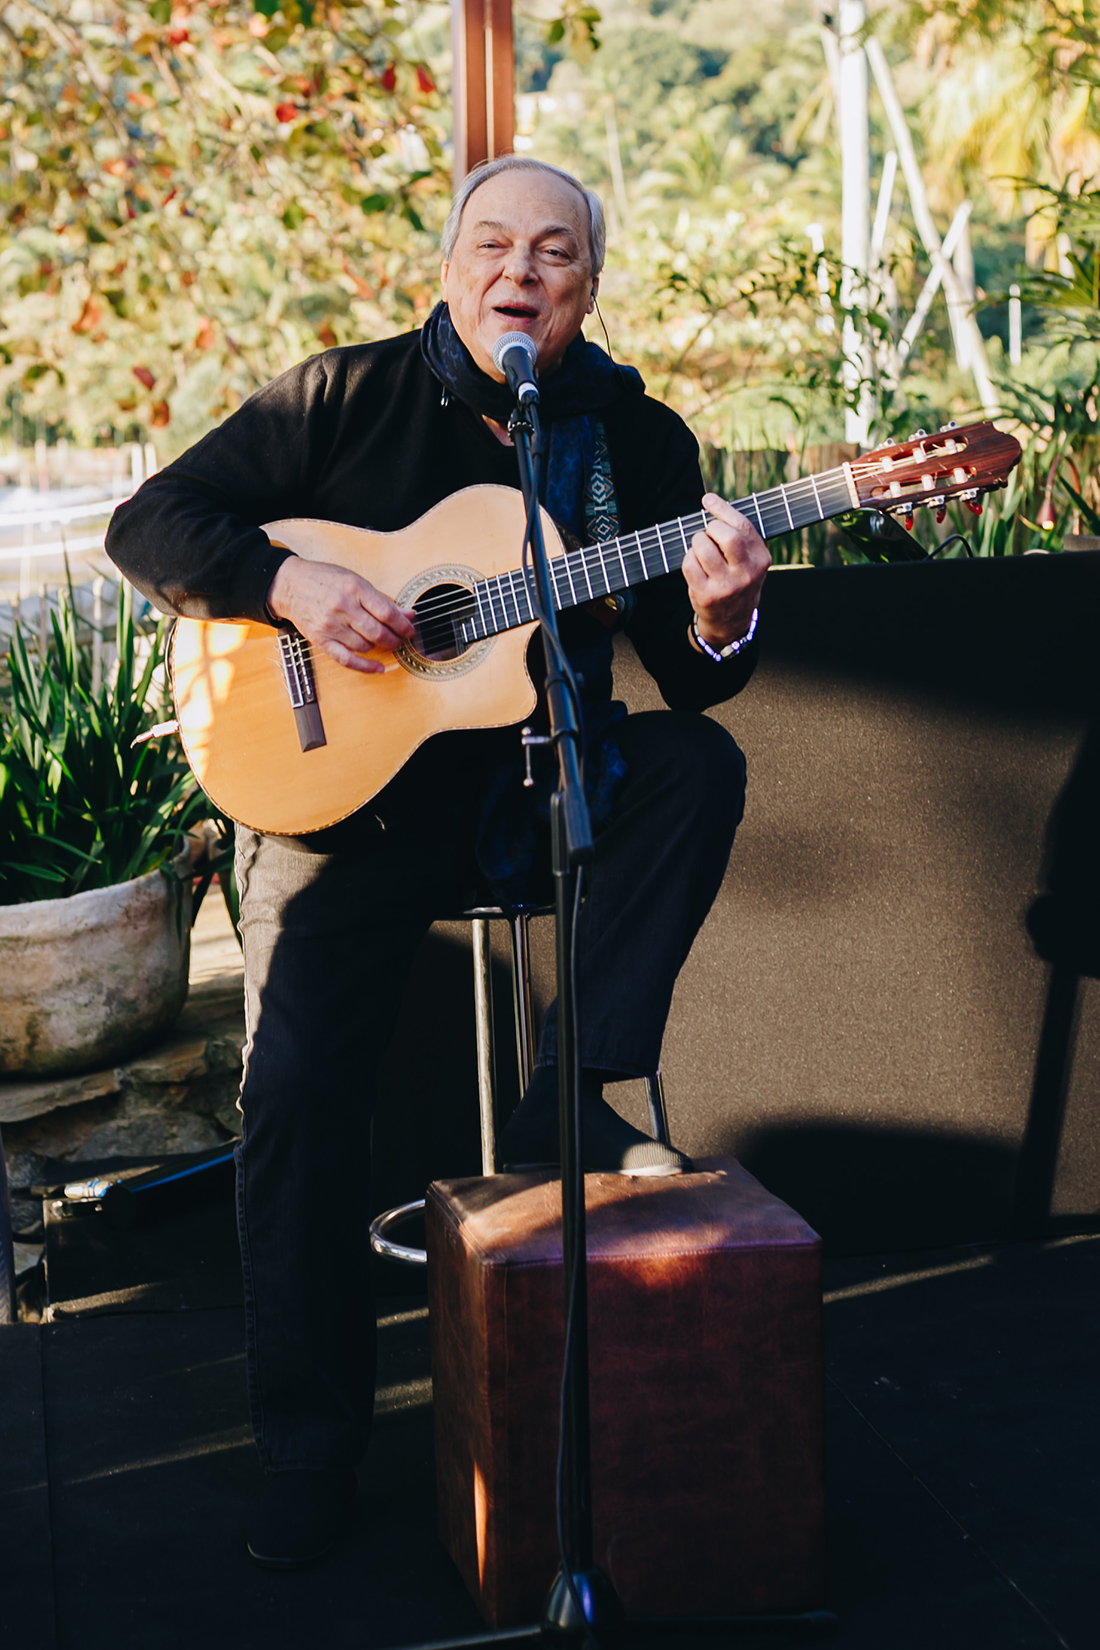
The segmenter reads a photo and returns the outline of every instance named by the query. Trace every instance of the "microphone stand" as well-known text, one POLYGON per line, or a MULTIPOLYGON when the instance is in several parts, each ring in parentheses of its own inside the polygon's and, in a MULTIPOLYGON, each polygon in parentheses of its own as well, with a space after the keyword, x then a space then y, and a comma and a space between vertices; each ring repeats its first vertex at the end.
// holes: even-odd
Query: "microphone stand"
POLYGON ((420 1645, 416 1650, 477 1650, 481 1647, 594 1646, 677 1631, 723 1636, 744 1632, 800 1631, 817 1638, 836 1629, 836 1616, 826 1610, 721 1617, 628 1619, 609 1579, 593 1562, 586 1218, 583 1163, 583 1122, 580 1105, 573 940, 579 875, 593 855, 591 824, 581 776, 579 708, 560 664, 560 640, 537 494, 543 449, 536 397, 519 401, 507 425, 515 446, 530 529, 532 570, 540 613, 550 727, 549 742, 557 747, 560 785, 551 798, 551 842, 555 895, 565 1343, 563 1452, 565 1472, 563 1561, 554 1577, 539 1622, 420 1645))
POLYGON ((543 447, 536 398, 519 402, 509 421, 530 528, 529 545, 542 629, 551 741, 559 759, 559 785, 551 799, 551 847, 555 891, 559 1085, 565 1339, 563 1455, 565 1464, 564 1559, 551 1585, 540 1625, 541 1631, 576 1643, 621 1623, 623 1610, 607 1576, 593 1565, 586 1227, 583 1157, 583 1131, 578 1080, 574 929, 580 868, 591 861, 593 850, 591 824, 581 773, 582 732, 575 697, 562 670, 556 612, 538 502, 538 486, 543 447))

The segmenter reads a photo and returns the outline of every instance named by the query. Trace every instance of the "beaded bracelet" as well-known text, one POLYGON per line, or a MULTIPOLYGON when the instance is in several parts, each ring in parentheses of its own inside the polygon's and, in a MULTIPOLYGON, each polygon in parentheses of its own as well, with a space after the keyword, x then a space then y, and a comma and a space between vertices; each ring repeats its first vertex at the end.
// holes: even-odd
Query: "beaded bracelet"
POLYGON ((748 630, 744 636, 728 644, 720 650, 713 647, 697 631, 697 616, 693 614, 689 629, 689 637, 698 649, 715 662, 720 663, 741 653, 752 640, 756 630, 759 616, 758 609, 754 609, 748 630))

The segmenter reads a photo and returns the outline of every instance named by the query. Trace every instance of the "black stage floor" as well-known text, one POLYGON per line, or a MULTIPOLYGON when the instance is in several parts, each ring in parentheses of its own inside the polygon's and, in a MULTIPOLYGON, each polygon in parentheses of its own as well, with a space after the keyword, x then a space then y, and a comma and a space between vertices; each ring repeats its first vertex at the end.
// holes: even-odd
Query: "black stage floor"
MULTIPOLYGON (((241 1511, 256 1477, 245 1414, 241 1311, 231 1284, 232 1234, 225 1208, 193 1213, 196 1271, 178 1268, 166 1288, 149 1275, 130 1277, 123 1245, 120 1276, 89 1281, 76 1267, 70 1274, 77 1315, 0 1330, 0 1640, 16 1650, 232 1650, 403 1645, 478 1631, 478 1617, 436 1536, 426 1308, 418 1296, 382 1298, 379 1415, 351 1537, 323 1568, 284 1577, 260 1573, 245 1558, 238 1533, 241 1511)), ((842 1619, 834 1644, 846 1650, 1092 1649, 1100 1640, 1096 1577, 1100 1504, 1097 1416, 1099 1237, 1087 1237, 827 1263, 831 1603, 842 1619)))

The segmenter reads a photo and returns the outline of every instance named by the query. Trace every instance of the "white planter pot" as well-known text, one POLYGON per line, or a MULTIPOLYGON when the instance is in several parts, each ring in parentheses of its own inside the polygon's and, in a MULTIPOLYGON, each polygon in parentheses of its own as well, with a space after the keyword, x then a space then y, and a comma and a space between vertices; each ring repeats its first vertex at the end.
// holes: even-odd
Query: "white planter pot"
MULTIPOLYGON (((155 871, 129 882, 60 899, 0 907, 0 1073, 47 1074, 91 1070, 120 1061, 170 1027, 187 999, 192 885, 186 877, 181 881, 173 870, 155 871)), ((189 867, 189 854, 175 863, 181 871, 189 867)))

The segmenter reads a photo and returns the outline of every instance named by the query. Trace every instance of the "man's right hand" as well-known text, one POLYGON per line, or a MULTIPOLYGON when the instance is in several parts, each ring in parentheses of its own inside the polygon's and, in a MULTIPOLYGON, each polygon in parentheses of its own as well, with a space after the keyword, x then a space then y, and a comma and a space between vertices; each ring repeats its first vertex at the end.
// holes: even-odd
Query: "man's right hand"
POLYGON ((386 667, 381 661, 363 656, 369 649, 395 651, 415 637, 414 618, 364 579, 344 567, 291 555, 279 566, 268 592, 267 605, 272 615, 293 625, 306 639, 344 667, 366 673, 381 673, 386 667))

